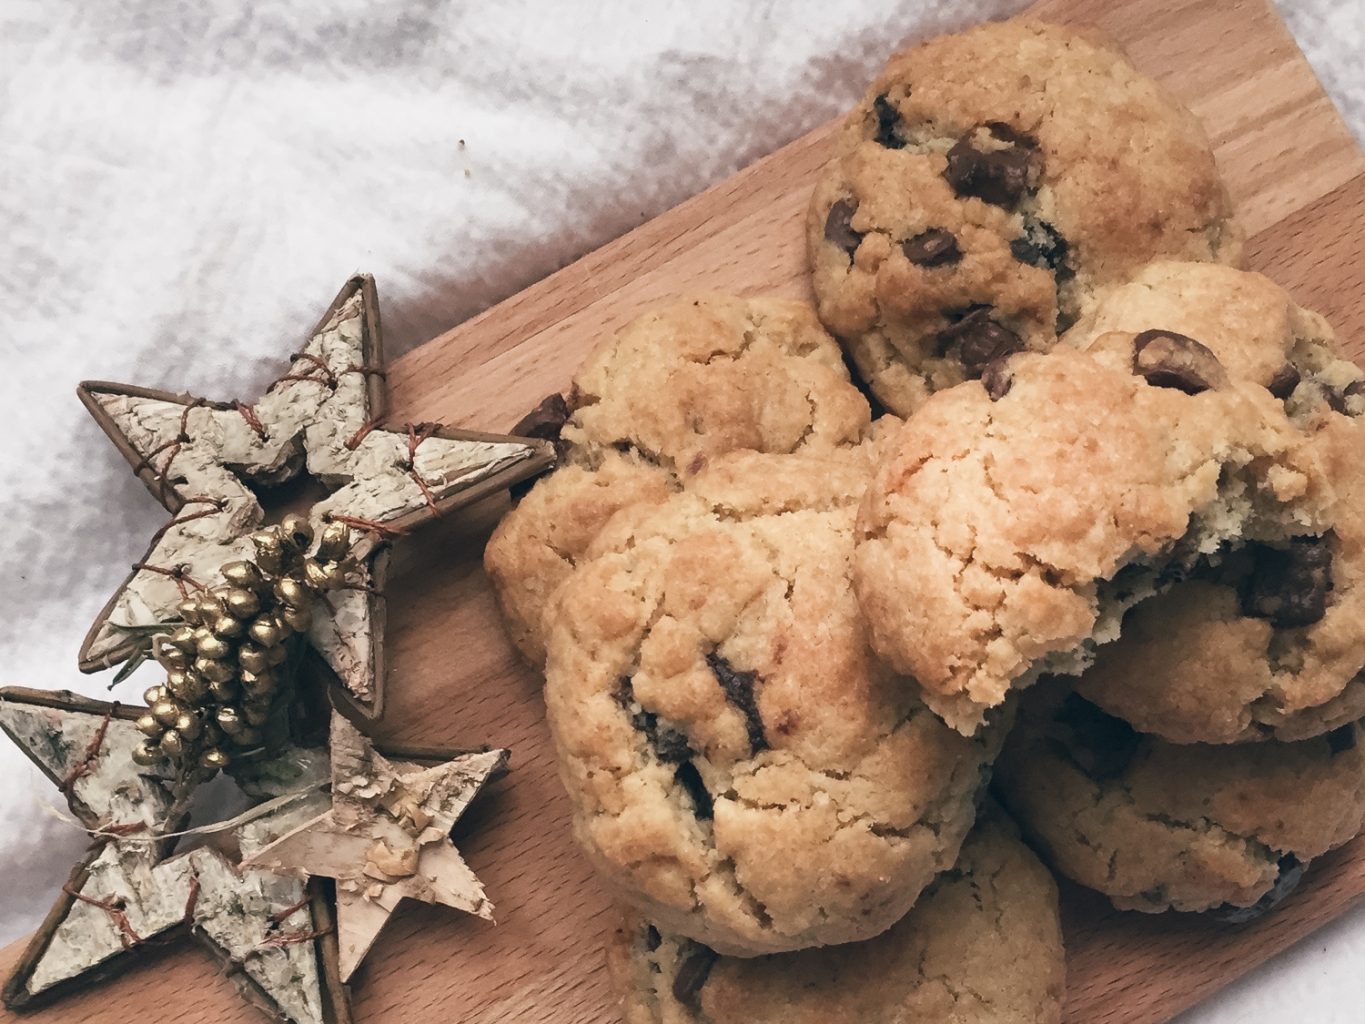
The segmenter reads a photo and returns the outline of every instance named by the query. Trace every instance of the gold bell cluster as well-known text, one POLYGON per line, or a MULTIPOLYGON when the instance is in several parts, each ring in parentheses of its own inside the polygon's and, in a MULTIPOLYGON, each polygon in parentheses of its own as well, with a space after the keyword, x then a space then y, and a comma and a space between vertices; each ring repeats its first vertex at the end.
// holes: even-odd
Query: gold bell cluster
POLYGON ((182 772, 217 772, 237 757, 264 744, 263 728, 277 709, 291 637, 310 628, 313 604, 322 593, 345 586, 355 568, 352 533, 344 523, 329 523, 323 528, 315 551, 309 551, 315 536, 307 518, 289 514, 280 524, 252 534, 255 558, 230 562, 221 568, 223 583, 186 599, 177 607, 182 624, 153 639, 153 656, 168 673, 165 684, 146 690, 147 712, 138 718, 137 726, 146 738, 132 753, 139 766, 170 764, 182 772))

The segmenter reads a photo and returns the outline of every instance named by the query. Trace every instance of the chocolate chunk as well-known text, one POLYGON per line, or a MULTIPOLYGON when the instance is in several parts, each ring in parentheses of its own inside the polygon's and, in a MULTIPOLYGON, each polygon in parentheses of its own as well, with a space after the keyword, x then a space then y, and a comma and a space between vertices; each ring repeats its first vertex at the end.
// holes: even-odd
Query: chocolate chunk
POLYGON ((1015 205, 1028 189, 1038 157, 1035 139, 998 122, 992 122, 984 126, 995 139, 1008 144, 1007 148, 983 150, 976 148, 975 138, 979 129, 974 129, 961 137, 948 152, 944 176, 958 196, 975 197, 994 205, 1007 207, 1015 205))
POLYGON ((1323 387, 1324 397, 1330 408, 1339 413, 1349 414, 1347 399, 1365 394, 1365 381, 1356 381, 1342 389, 1323 387))
POLYGON ((956 357, 974 375, 981 373, 987 364, 1023 349, 1023 344, 1018 335, 1006 328, 990 316, 993 307, 981 305, 951 315, 957 320, 937 335, 940 353, 945 354, 955 347, 956 357))
POLYGON ((1253 545, 1254 566, 1242 592, 1242 608, 1245 615, 1269 620, 1274 627, 1284 629, 1308 626, 1320 620, 1325 614, 1329 594, 1333 586, 1331 573, 1332 549, 1324 538, 1311 537, 1294 539, 1287 548, 1253 545))
POLYGON ((694 815, 701 820, 710 820, 713 816, 714 808, 713 801, 695 765, 689 760, 679 765, 675 772, 675 778, 692 800, 694 815))
POLYGON ((878 95, 873 102, 873 107, 877 123, 877 129, 874 137, 874 141, 886 148, 895 149, 903 148, 906 143, 897 137, 896 132, 901 120, 899 112, 889 101, 885 95, 878 95))
POLYGON ((1102 780, 1115 778, 1127 770, 1141 743, 1141 736, 1125 721, 1109 714, 1074 693, 1069 695, 1057 715, 1057 721, 1067 727, 1071 734, 1072 742, 1067 748, 1067 753, 1080 769, 1093 779, 1102 780))
POLYGON ((655 926, 648 925, 645 935, 645 939, 646 949, 651 952, 657 950, 661 944, 661 935, 655 926))
POLYGON ((834 244, 851 257, 859 247, 864 234, 854 230, 851 225, 851 221, 857 209, 857 204, 849 200, 839 200, 832 205, 827 216, 824 229, 824 238, 834 244))
POLYGON ((1287 399, 1297 387, 1301 380, 1301 375, 1297 368, 1291 363, 1287 363, 1278 370, 1266 386, 1274 397, 1281 400, 1287 399))
POLYGON ((700 999, 701 991, 718 957, 717 953, 705 946, 694 945, 678 968, 672 987, 672 993, 675 999, 694 1013, 700 1013, 700 999))
POLYGON ((1258 919, 1273 910, 1294 892, 1302 878, 1306 867, 1293 854, 1285 854, 1278 862, 1279 873, 1273 887, 1258 901, 1250 907, 1240 907, 1225 905, 1210 912, 1211 917, 1226 924, 1239 925, 1258 919))
POLYGON ((1065 263, 1069 250, 1069 244, 1053 226, 1045 222, 1038 221, 1027 224, 1025 235, 1010 242, 1012 256, 1018 261, 1055 272, 1068 272, 1065 263))
POLYGON ((679 731, 667 726, 660 726, 657 715, 640 707, 634 695, 632 680, 628 677, 622 677, 618 682, 616 701, 628 714, 632 727, 645 735, 660 760, 666 763, 678 764, 687 761, 693 754, 688 738, 679 731))
POLYGON ((1173 331, 1148 330, 1136 335, 1134 343, 1134 372, 1144 377, 1154 387, 1172 388, 1193 395, 1214 388, 1225 386, 1228 382, 1227 372, 1212 351, 1198 341, 1173 331))
POLYGON ((1340 754, 1354 749, 1357 743, 1356 727, 1352 724, 1341 727, 1327 734, 1326 738, 1332 755, 1340 754))
POLYGON ((728 660, 715 651, 706 655, 707 664, 724 691, 727 701, 744 716, 751 753, 757 753, 768 748, 763 722, 756 702, 755 687, 760 678, 755 671, 737 671, 728 660))
POLYGON ((558 441, 563 427, 571 414, 564 396, 555 392, 545 398, 513 427, 510 433, 517 436, 534 438, 551 441, 558 441))
POLYGON ((994 360, 986 365, 981 374, 981 380, 991 400, 998 401, 1006 395, 1012 387, 1013 379, 1012 374, 1008 368, 1008 357, 994 360))
POLYGON ((926 231, 902 243, 902 251, 909 261, 920 266, 935 267, 960 262, 962 255, 956 237, 948 230, 935 228, 926 231))

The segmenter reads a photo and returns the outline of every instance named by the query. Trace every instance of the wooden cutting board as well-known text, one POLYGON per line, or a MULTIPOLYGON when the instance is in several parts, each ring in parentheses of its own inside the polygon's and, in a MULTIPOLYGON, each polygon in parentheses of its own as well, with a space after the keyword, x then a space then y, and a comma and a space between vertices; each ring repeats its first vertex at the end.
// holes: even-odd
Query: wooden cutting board
MULTIPOLYGON (((568 807, 555 775, 536 677, 519 663, 503 638, 480 563, 483 541, 505 504, 499 498, 399 544, 389 593, 389 709, 378 730, 386 743, 507 746, 513 750, 512 772, 457 827, 457 839, 497 904, 499 925, 417 905, 402 912, 382 937, 358 981, 355 1008, 360 1024, 460 1021, 464 1024, 603 1024, 616 1020, 602 969, 601 946, 615 914, 569 838, 568 807)), ((1044 0, 1035 10, 1057 21, 1099 24, 1120 39, 1140 67, 1165 82, 1204 119, 1252 239, 1250 259, 1336 323, 1356 359, 1365 356, 1365 160, 1267 0, 1044 0)), ((592 343, 657 299, 703 288, 807 297, 801 220, 814 174, 831 150, 828 125, 404 357, 391 370, 393 422, 432 420, 491 431, 508 427, 545 394, 562 389, 592 343)), ((1150 1024, 1167 1020, 1344 911, 1365 893, 1365 841, 1316 862, 1295 898, 1273 916, 1238 930, 1173 915, 1118 914, 1096 897, 1066 892, 1070 1024, 1150 1024)), ((31 1015, 34 1023, 247 1024, 258 1019, 197 948, 136 955, 119 980, 31 1015)), ((0 969, 8 971, 21 947, 0 953, 0 969)))

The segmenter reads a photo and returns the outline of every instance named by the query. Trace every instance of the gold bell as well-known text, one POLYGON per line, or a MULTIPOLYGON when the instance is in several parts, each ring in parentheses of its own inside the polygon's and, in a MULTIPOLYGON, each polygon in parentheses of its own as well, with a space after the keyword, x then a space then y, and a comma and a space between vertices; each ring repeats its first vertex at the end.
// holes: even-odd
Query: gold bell
POLYGON ((270 665, 266 649, 250 644, 243 644, 238 653, 238 661, 243 670, 258 675, 267 671, 270 665))
POLYGON ((172 696, 181 701, 190 704, 196 704, 202 701, 208 692, 207 683, 203 676, 195 672, 177 672, 169 673, 168 684, 172 696))
POLYGON ((345 582, 345 576, 340 565, 333 563, 322 563, 310 560, 304 565, 304 579, 312 589, 322 591, 335 589, 345 582))
POLYGON ((241 620, 225 614, 215 618, 210 627, 215 636, 226 639, 237 637, 243 633, 244 626, 241 620))
POLYGON ((178 617, 185 622, 196 625, 200 623, 200 610, 197 598, 187 597, 178 603, 176 607, 178 617))
POLYGON ((314 535, 312 526, 307 518, 299 514, 291 513, 283 517, 280 524, 280 528, 284 541, 299 551, 305 551, 311 543, 314 535))
POLYGON ((155 720, 164 726, 168 727, 172 726, 177 718, 185 709, 175 701, 168 699, 161 699, 151 706, 150 713, 155 720))
POLYGON ((144 693, 144 701, 149 706, 166 699, 168 695, 168 689, 163 685, 158 685, 147 689, 144 693))
POLYGON ((188 652, 162 641, 163 637, 154 642, 153 652, 155 659, 162 667, 173 671, 187 668, 191 660, 188 652))
POLYGON ((202 627, 196 631, 196 648, 200 657, 215 660, 224 659, 231 651, 231 645, 225 640, 215 635, 206 628, 202 627))
POLYGON ((280 602, 290 608, 300 608, 305 607, 313 601, 313 592, 301 581, 292 577, 284 577, 275 582, 274 593, 280 602))
POLYGON ((147 740, 135 747, 131 755, 134 762, 139 765, 149 767, 159 764, 163 759, 160 749, 154 742, 147 740))
POLYGON ((239 620, 244 620, 256 615, 260 608, 260 600, 258 595, 251 590, 234 586, 227 592, 225 603, 228 614, 239 620))
POLYGON ((254 563, 244 560, 239 560, 226 564, 222 570, 223 577, 234 588, 240 588, 255 591, 262 589, 266 582, 265 578, 260 568, 254 563))
POLYGON ((199 762, 202 768, 212 771, 224 769, 231 763, 228 755, 220 749, 216 748, 207 749, 201 756, 199 762))
POLYGON ((195 629, 190 626, 180 626, 167 635, 164 642, 177 649, 190 653, 195 650, 195 629))
POLYGON ((349 553, 351 545, 351 532, 347 524, 339 522, 330 522, 323 529, 320 536, 317 551, 317 556, 324 561, 337 562, 345 558, 349 553))
POLYGON ((164 730, 162 725, 151 713, 147 713, 138 717, 135 724, 138 731, 146 736, 154 738, 159 737, 164 730))
POLYGON ((283 621, 292 631, 303 632, 310 628, 312 621, 312 615, 311 608, 305 607, 284 607, 279 613, 283 621))
POLYGON ((239 692, 239 687, 235 679, 231 678, 219 681, 210 681, 209 687, 210 693, 216 701, 225 701, 235 699, 239 692))
POLYGON ((282 540, 277 530, 271 529, 258 532, 252 535, 251 539, 257 553, 257 563, 263 572, 269 574, 278 573, 283 568, 284 554, 284 548, 282 540))
POLYGON ((178 760, 182 757, 186 749, 186 745, 181 735, 173 729, 168 731, 160 738, 159 748, 163 754, 172 759, 178 760))
POLYGON ((249 638, 258 645, 267 648, 275 646, 284 640, 284 635, 279 626, 276 619, 272 616, 261 616, 252 622, 247 631, 249 638))
POLYGON ((201 720, 196 714, 186 712, 178 716, 174 723, 173 728, 181 737, 191 740, 195 739, 203 732, 201 720))
POLYGON ((254 697, 269 697, 277 687, 277 678, 269 672, 256 673, 243 670, 238 677, 245 691, 254 697))
POLYGON ((203 677, 208 683, 223 682, 232 678, 234 674, 234 668, 228 660, 211 660, 207 658, 200 658, 195 660, 194 667, 195 671, 203 677))
POLYGON ((227 705, 218 708, 215 714, 215 720, 218 726, 227 734, 234 737, 240 734, 247 726, 237 708, 227 705))

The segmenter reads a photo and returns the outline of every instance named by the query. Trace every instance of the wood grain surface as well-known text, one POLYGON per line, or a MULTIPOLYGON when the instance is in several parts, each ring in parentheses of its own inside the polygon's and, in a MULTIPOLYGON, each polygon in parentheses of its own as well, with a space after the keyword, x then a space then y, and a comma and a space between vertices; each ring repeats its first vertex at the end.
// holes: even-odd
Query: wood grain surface
MULTIPOLYGON (((420 905, 401 911, 357 978, 355 1010, 361 1024, 456 1021, 466 1024, 603 1024, 616 1020, 602 970, 601 939, 614 923, 614 912, 569 837, 567 802, 557 782, 536 677, 517 660, 502 634, 479 560, 485 537, 506 504, 497 497, 398 544, 389 583, 389 706, 377 730, 382 742, 438 746, 492 744, 513 749, 512 771, 458 824, 456 838, 496 903, 499 925, 420 905)), ((1279 19, 1264 0, 1045 0, 1036 10, 1053 20, 1098 24, 1118 37, 1141 68, 1160 79, 1203 118, 1252 239, 1251 262, 1333 319, 1357 360, 1365 355, 1365 160, 1279 19)), ((807 296, 801 220, 814 173, 828 155, 832 129, 827 125, 406 356, 390 372, 393 421, 437 420, 467 429, 504 430, 548 392, 563 389, 583 355, 598 339, 656 300, 682 292, 710 289, 807 296)), ((1236 930, 1185 916, 1117 914, 1099 898, 1068 890, 1069 1024, 1152 1024, 1167 1020, 1346 910, 1365 893, 1365 842, 1357 842, 1315 863, 1299 892, 1271 918, 1236 930)), ((66 1024, 234 1024, 258 1020, 199 950, 188 948, 133 954, 122 978, 25 1019, 66 1024)), ((22 950, 17 944, 0 953, 0 970, 7 970, 22 950)))

